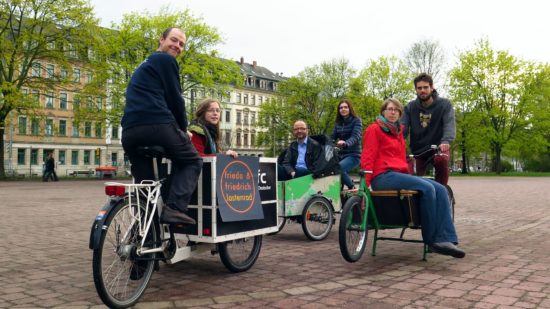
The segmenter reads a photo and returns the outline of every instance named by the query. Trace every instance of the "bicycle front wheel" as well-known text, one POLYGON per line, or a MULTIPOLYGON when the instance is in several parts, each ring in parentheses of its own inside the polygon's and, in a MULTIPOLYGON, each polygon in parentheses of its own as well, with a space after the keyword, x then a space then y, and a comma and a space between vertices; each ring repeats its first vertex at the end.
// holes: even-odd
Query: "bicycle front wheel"
POLYGON ((345 260, 352 263, 358 261, 364 252, 368 233, 367 218, 367 209, 363 206, 361 197, 357 196, 353 196, 347 200, 341 214, 339 226, 339 244, 341 253, 345 260))
MULTIPOLYGON (((109 213, 104 225, 99 245, 93 252, 93 276, 96 289, 103 302, 110 308, 126 308, 135 304, 143 294, 152 276, 154 269, 154 254, 139 257, 136 252, 140 248, 142 239, 139 235, 138 223, 135 217, 131 215, 131 207, 137 212, 137 206, 130 206, 126 198, 109 213)), ((152 247, 158 242, 157 225, 151 224, 146 240, 146 245, 152 247)))

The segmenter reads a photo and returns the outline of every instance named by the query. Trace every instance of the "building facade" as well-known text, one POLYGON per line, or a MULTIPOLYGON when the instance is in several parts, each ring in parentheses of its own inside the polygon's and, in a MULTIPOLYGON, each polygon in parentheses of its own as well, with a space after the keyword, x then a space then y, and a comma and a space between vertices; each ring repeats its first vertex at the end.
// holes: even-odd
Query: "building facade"
MULTIPOLYGON (((41 117, 18 114, 15 110, 11 113, 5 132, 5 167, 8 175, 29 175, 38 176, 42 174, 44 162, 49 152, 53 152, 56 163, 56 171, 59 176, 81 175, 88 171, 92 175, 98 167, 111 166, 117 168, 118 173, 125 173, 129 166, 129 162, 125 157, 120 141, 121 131, 119 124, 111 124, 100 117, 92 117, 110 108, 107 83, 104 93, 100 95, 83 95, 78 91, 87 83, 91 83, 93 79, 93 72, 86 70, 85 63, 74 61, 70 70, 44 60, 39 60, 30 73, 45 78, 57 75, 72 81, 72 86, 55 87, 50 91, 42 92, 32 89, 23 89, 23 94, 32 97, 40 107, 41 117), (78 111, 83 111, 91 117, 75 117, 78 111)), ((255 61, 247 64, 242 57, 237 63, 240 67, 244 81, 243 86, 233 87, 227 94, 217 96, 222 103, 221 128, 223 149, 232 149, 243 155, 262 156, 265 150, 255 146, 258 133, 262 130, 256 125, 261 105, 274 97, 279 83, 284 77, 258 65, 255 61)), ((198 102, 204 97, 214 96, 205 89, 192 89, 193 94, 185 94, 187 102, 194 100, 198 102)))

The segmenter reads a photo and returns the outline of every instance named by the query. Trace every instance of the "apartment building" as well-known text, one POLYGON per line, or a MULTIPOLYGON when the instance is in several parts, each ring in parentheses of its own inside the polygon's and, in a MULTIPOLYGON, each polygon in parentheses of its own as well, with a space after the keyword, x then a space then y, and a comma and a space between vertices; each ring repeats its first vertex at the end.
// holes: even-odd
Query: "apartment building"
MULTIPOLYGON (((109 83, 106 84, 104 93, 97 95, 82 95, 79 90, 94 80, 93 72, 86 69, 85 62, 73 61, 70 70, 44 60, 39 60, 34 64, 30 74, 44 78, 59 76, 70 80, 69 86, 64 85, 45 92, 33 89, 23 89, 23 94, 30 96, 36 101, 41 111, 42 116, 33 116, 11 112, 5 132, 5 165, 8 175, 41 175, 44 161, 49 152, 53 152, 56 163, 57 175, 66 176, 89 171, 94 172, 97 167, 109 166, 116 167, 119 173, 124 173, 130 164, 125 156, 120 141, 121 129, 118 123, 112 124, 100 117, 95 117, 110 108, 109 83), (86 118, 75 117, 76 112, 85 111, 86 118)), ((255 146, 258 134, 262 129, 256 126, 261 104, 274 97, 279 82, 285 79, 281 74, 277 74, 264 67, 258 65, 256 61, 247 64, 242 57, 237 63, 240 67, 244 81, 243 86, 236 87, 232 86, 229 92, 218 96, 223 106, 221 123, 222 141, 225 149, 232 149, 243 155, 262 156, 265 149, 255 146)), ((193 93, 184 94, 189 107, 191 100, 196 101, 214 95, 204 89, 192 89, 193 93)))

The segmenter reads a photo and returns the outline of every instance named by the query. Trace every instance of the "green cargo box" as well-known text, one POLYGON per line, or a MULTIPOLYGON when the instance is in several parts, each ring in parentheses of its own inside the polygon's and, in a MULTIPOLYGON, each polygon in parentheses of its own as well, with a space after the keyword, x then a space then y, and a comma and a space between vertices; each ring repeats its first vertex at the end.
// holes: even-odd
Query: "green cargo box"
POLYGON ((314 196, 321 195, 331 202, 334 212, 340 212, 342 207, 341 202, 340 187, 341 189, 340 175, 335 175, 314 179, 311 174, 286 181, 278 181, 278 199, 279 215, 284 213, 284 217, 301 216, 305 205, 314 196))

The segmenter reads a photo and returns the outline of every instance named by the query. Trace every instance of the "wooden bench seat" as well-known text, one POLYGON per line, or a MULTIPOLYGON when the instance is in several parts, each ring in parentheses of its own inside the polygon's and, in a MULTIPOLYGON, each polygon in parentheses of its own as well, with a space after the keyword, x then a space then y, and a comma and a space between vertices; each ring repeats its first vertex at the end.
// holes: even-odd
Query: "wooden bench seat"
POLYGON ((404 196, 409 197, 419 193, 417 192, 419 191, 411 190, 381 190, 377 191, 370 191, 371 196, 382 197, 389 197, 404 196))

